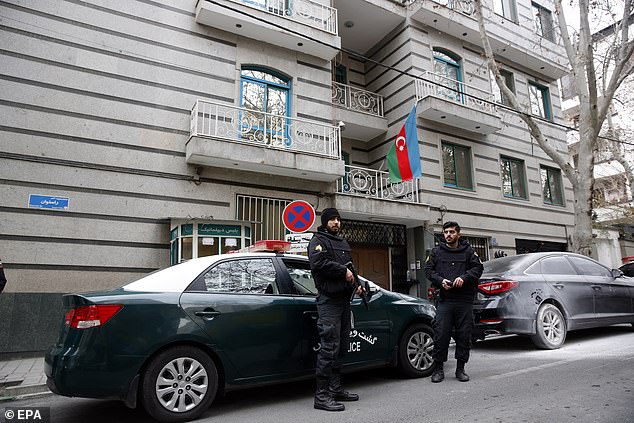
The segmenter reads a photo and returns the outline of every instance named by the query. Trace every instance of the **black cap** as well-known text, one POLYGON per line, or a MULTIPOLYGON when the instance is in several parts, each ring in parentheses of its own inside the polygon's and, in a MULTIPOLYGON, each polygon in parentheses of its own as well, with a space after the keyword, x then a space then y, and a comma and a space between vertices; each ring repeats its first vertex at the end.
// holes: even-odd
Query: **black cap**
POLYGON ((335 217, 339 217, 340 219, 340 214, 336 208, 327 208, 322 211, 321 216, 321 220, 322 226, 326 227, 329 220, 330 220, 335 217))

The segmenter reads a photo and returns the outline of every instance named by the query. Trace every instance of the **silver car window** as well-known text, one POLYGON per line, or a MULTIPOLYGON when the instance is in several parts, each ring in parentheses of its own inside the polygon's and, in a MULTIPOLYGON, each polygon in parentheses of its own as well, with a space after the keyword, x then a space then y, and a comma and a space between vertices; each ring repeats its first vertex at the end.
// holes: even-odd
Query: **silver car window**
POLYGON ((611 277, 612 275, 610 271, 606 268, 599 264, 587 259, 579 257, 575 257, 571 256, 569 258, 582 275, 594 276, 611 277))
POLYGON ((203 276, 204 283, 208 292, 223 293, 243 293, 274 294, 278 293, 276 281, 276 271, 271 259, 245 259, 226 261, 218 264, 207 271, 203 276))
POLYGON ((547 275, 557 274, 558 275, 576 275, 577 273, 570 263, 566 259, 565 257, 547 257, 539 261, 541 273, 547 275))

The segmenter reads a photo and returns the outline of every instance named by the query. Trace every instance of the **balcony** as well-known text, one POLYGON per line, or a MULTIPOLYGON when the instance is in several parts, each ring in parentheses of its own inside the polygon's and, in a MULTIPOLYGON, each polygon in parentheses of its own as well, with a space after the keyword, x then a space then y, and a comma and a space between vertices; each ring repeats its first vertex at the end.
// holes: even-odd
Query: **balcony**
POLYGON ((190 136, 186 146, 186 161, 191 164, 241 170, 320 181, 332 182, 344 175, 344 163, 341 159, 340 132, 338 126, 326 125, 308 120, 276 115, 224 104, 199 100, 192 106, 190 136))
POLYGON ((199 0, 196 11, 196 22, 208 26, 239 35, 321 58, 325 60, 330 60, 335 57, 341 45, 341 40, 338 34, 337 9, 309 0, 216 0, 212 3, 204 0, 199 0))
POLYGON ((420 225, 422 221, 429 218, 429 205, 423 204, 420 194, 420 182, 419 178, 399 183, 390 183, 389 172, 372 169, 345 165, 345 176, 337 181, 335 201, 335 207, 341 211, 345 211, 346 215, 350 218, 363 220, 382 221, 394 223, 408 224, 412 226, 420 225))
POLYGON ((345 138, 364 140, 370 140, 387 131, 387 121, 384 116, 383 99, 381 95, 348 85, 332 81, 332 102, 337 107, 335 110, 335 120, 345 122, 345 138))
MULTIPOLYGON (((568 61, 563 45, 548 40, 537 35, 533 30, 531 19, 522 19, 519 24, 498 15, 485 6, 483 12, 486 27, 493 50, 497 55, 548 77, 553 80, 557 79, 568 73, 567 67, 568 61)), ((415 3, 414 8, 410 13, 411 18, 439 31, 451 35, 460 40, 464 40, 478 46, 482 45, 479 28, 472 0, 429 0, 415 3)))
POLYGON ((486 134, 494 133, 502 128, 502 120, 495 110, 493 94, 488 91, 480 89, 442 75, 426 71, 416 82, 416 94, 418 102, 417 114, 423 118, 447 125, 477 133, 486 134))

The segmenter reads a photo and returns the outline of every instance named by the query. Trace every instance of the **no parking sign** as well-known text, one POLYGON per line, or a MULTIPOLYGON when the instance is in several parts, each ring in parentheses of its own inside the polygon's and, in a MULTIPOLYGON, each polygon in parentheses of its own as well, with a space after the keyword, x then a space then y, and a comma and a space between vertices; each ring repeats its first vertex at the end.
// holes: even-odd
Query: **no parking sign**
POLYGON ((307 231, 312 227, 315 219, 315 212, 313 207, 305 201, 300 200, 296 200, 287 205, 282 214, 284 226, 291 232, 300 233, 307 231))

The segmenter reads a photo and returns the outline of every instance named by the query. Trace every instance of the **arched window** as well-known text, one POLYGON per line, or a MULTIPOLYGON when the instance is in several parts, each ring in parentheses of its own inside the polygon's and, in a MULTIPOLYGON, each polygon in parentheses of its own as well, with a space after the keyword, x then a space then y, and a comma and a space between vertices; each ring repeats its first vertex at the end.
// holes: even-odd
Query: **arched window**
POLYGON ((440 83, 439 93, 453 101, 463 103, 464 99, 462 94, 464 91, 462 84, 461 62, 460 57, 442 48, 433 48, 433 63, 436 82, 440 83))
POLYGON ((287 133, 289 110, 290 79, 276 72, 257 67, 245 67, 241 70, 241 100, 242 114, 240 119, 241 125, 241 134, 243 139, 270 144, 288 146, 290 142, 287 133))

